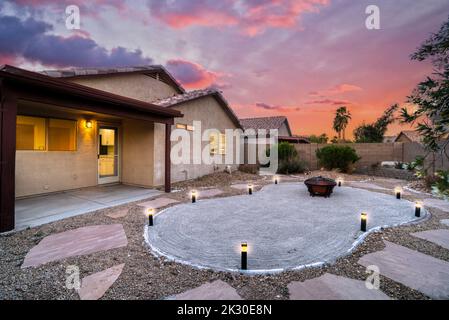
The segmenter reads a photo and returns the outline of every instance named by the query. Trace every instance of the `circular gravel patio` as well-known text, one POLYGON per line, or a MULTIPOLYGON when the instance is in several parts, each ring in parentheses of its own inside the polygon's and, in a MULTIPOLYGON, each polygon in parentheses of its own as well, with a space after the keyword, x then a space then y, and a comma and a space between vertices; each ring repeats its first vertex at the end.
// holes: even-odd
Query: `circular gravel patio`
POLYGON ((182 263, 219 270, 236 271, 240 268, 240 243, 244 241, 248 242, 248 270, 258 272, 271 272, 302 267, 308 265, 332 261, 348 252, 364 236, 360 231, 360 212, 368 212, 368 229, 372 230, 381 226, 390 226, 408 222, 416 219, 414 215, 414 203, 404 200, 398 200, 393 196, 350 187, 336 187, 331 198, 310 197, 303 183, 285 183, 277 185, 269 185, 251 195, 247 195, 201 200, 194 204, 188 203, 173 206, 163 211, 155 217, 155 225, 144 235, 153 253, 182 263))

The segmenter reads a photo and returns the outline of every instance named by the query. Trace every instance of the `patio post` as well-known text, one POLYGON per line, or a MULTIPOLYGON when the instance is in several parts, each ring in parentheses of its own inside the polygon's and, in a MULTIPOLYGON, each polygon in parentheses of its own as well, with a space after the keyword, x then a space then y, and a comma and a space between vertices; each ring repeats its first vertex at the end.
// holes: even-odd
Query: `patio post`
POLYGON ((165 127, 165 192, 170 194, 171 190, 171 161, 170 157, 171 145, 170 137, 171 133, 171 124, 166 122, 165 127))
POLYGON ((14 229, 15 225, 15 164, 16 142, 16 126, 17 104, 17 98, 16 94, 11 87, 6 84, 4 79, 0 79, 0 232, 6 232, 14 229))

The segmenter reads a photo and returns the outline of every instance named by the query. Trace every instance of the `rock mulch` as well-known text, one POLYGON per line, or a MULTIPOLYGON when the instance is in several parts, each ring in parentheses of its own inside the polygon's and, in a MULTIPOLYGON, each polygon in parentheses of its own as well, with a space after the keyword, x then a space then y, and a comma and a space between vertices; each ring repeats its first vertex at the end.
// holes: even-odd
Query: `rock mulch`
MULTIPOLYGON (((436 207, 430 207, 431 218, 418 224, 386 229, 381 232, 370 234, 360 246, 350 255, 339 258, 334 264, 271 275, 262 275, 250 276, 234 273, 217 272, 197 269, 156 258, 148 252, 142 241, 143 227, 148 221, 141 213, 140 201, 77 216, 16 233, 0 235, 0 299, 80 299, 78 293, 65 287, 67 266, 76 264, 80 269, 81 277, 85 277, 123 263, 126 264, 121 274, 101 299, 161 299, 178 294, 197 287, 202 284, 220 280, 234 288, 243 299, 289 299, 288 284, 294 281, 303 281, 319 277, 327 273, 363 281, 367 278, 366 268, 357 262, 362 256, 385 249, 385 240, 434 257, 449 262, 449 250, 428 241, 413 237, 410 233, 428 230, 446 228, 440 220, 449 220, 449 212, 436 207), (128 246, 55 261, 33 268, 21 268, 24 258, 30 249, 36 245, 46 236, 84 226, 121 223, 128 238, 128 246), (113 219, 106 215, 124 209, 130 210, 126 216, 113 219)), ((246 191, 230 188, 230 183, 247 183, 247 181, 263 185, 273 181, 249 174, 219 174, 196 181, 184 182, 184 191, 190 188, 210 187, 219 188, 225 192, 217 197, 241 194, 246 191)), ((393 299, 430 299, 427 295, 380 274, 380 290, 393 299)), ((315 171, 309 175, 321 175, 333 178, 341 176, 347 181, 369 181, 385 188, 393 188, 399 180, 386 179, 363 175, 343 175, 336 172, 315 171)), ((163 196, 182 202, 190 201, 185 192, 178 192, 163 196)), ((307 176, 298 175, 297 181, 303 181, 307 176)), ((402 181, 402 185, 406 185, 408 181, 402 181)))
POLYGON ((173 300, 242 300, 235 289, 225 282, 221 280, 216 280, 212 282, 204 284, 198 287, 184 292, 168 298, 166 299, 173 300))

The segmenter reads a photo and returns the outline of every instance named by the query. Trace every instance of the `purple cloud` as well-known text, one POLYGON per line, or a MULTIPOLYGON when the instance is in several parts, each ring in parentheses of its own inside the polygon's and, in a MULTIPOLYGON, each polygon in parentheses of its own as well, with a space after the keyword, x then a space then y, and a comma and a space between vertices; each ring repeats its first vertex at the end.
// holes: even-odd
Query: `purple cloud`
POLYGON ((75 35, 70 37, 63 37, 46 33, 53 29, 51 25, 31 18, 24 20, 11 16, 0 16, 0 56, 6 56, 11 55, 20 56, 30 61, 37 62, 47 65, 62 67, 107 67, 152 64, 152 59, 144 57, 141 50, 129 50, 123 47, 119 46, 109 51, 93 40, 79 35, 75 35), (11 35, 14 35, 14 40, 12 41, 11 35))
POLYGON ((267 110, 271 110, 287 112, 295 111, 299 111, 301 109, 298 107, 289 107, 277 105, 272 105, 264 103, 257 103, 254 105, 258 108, 264 109, 267 110))

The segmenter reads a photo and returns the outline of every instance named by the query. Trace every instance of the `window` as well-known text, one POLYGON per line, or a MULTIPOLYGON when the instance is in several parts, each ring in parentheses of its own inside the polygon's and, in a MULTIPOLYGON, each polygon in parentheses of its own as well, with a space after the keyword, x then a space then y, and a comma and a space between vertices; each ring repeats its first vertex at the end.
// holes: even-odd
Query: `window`
POLYGON ((226 138, 225 134, 223 134, 211 133, 209 137, 209 142, 210 154, 217 154, 224 155, 226 152, 226 138))
POLYGON ((76 151, 76 121, 68 120, 53 119, 49 119, 48 124, 48 151, 76 151))
POLYGON ((77 122, 72 120, 50 119, 26 116, 17 116, 16 125, 16 150, 29 150, 52 151, 76 151, 77 122))
POLYGON ((176 123, 176 128, 179 129, 185 129, 183 130, 193 131, 194 129, 195 128, 191 125, 182 124, 178 123, 177 125, 176 123))
POLYGON ((39 150, 44 151, 46 148, 46 119, 42 118, 23 116, 17 116, 16 127, 16 150, 39 150))

